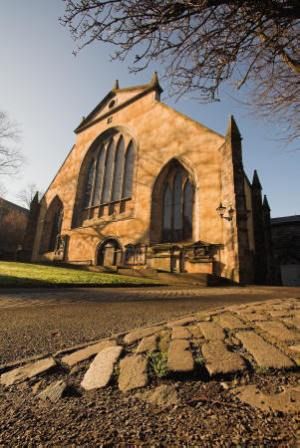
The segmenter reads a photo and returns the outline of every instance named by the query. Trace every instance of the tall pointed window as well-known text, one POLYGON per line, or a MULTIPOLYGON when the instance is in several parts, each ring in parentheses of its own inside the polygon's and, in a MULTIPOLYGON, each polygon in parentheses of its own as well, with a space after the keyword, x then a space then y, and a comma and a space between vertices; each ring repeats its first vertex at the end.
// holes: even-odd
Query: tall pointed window
POLYGON ((64 209, 63 204, 59 197, 55 195, 55 197, 50 204, 46 212, 43 228, 40 249, 40 253, 51 251, 56 251, 58 239, 60 235, 63 221, 63 217, 64 209))
POLYGON ((165 178, 162 187, 161 208, 162 206, 162 225, 161 240, 165 242, 189 241, 192 237, 192 226, 193 210, 194 192, 192 184, 185 169, 176 161, 172 161, 172 162, 164 174, 165 178))
POLYGON ((81 183, 78 189, 76 203, 73 216, 73 226, 79 225, 87 219, 96 218, 100 216, 122 213, 126 210, 126 204, 132 197, 133 182, 135 155, 135 145, 131 137, 126 133, 121 132, 116 129, 111 129, 98 139, 94 143, 88 153, 81 170, 86 173, 81 178, 81 183))

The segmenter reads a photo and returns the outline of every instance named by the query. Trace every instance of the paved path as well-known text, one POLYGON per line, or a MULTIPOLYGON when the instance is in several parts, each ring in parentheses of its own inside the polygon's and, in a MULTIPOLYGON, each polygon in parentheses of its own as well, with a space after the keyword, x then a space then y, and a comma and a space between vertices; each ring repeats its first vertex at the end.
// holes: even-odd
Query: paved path
POLYGON ((160 287, 156 288, 101 288, 13 289, 0 290, 0 308, 1 312, 0 327, 0 364, 36 354, 54 351, 79 343, 104 337, 136 327, 174 318, 188 313, 221 306, 282 297, 300 297, 300 288, 249 287, 245 288, 183 288, 160 287))
MULTIPOLYGON (((119 335, 95 344, 75 350, 72 354, 56 354, 3 373, 0 377, 0 384, 7 386, 29 379, 52 369, 57 361, 70 368, 96 355, 94 360, 87 369, 80 386, 88 390, 107 386, 113 375, 117 375, 120 390, 126 391, 146 386, 155 374, 159 377, 163 373, 189 373, 199 371, 199 361, 211 377, 232 375, 246 371, 263 370, 299 369, 300 335, 300 298, 285 298, 218 308, 214 310, 197 312, 183 318, 161 323, 157 325, 132 329, 127 334, 119 335), (160 347, 164 339, 164 349, 160 347), (253 319, 249 320, 248 315, 252 315, 253 319), (141 352, 141 346, 145 347, 141 352)), ((66 372, 61 380, 66 384, 72 379, 65 379, 66 372)))

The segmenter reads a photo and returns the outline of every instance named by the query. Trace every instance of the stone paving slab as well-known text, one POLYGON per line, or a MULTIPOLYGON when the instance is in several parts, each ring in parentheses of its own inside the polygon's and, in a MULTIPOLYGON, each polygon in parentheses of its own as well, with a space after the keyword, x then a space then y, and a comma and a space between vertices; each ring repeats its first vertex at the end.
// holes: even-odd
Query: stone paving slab
POLYGON ((224 340, 225 338, 225 333, 224 331, 217 323, 213 322, 200 322, 198 325, 202 333, 206 340, 224 340))
POLYGON ((85 374, 80 386, 86 390, 89 390, 101 388, 107 386, 113 374, 114 367, 124 347, 118 346, 114 346, 105 348, 99 352, 91 364, 89 368, 85 374))
POLYGON ((186 327, 176 326, 172 328, 172 339, 188 339, 191 337, 191 333, 189 331, 186 327))
POLYGON ((297 345, 290 346, 288 347, 289 349, 290 350, 296 353, 299 353, 300 356, 300 344, 295 344, 297 345))
POLYGON ((190 345, 188 341, 183 339, 171 340, 168 352, 168 369, 173 372, 189 372, 193 371, 194 367, 194 362, 192 354, 189 349, 190 349, 190 345))
POLYGON ((147 368, 147 359, 141 355, 136 355, 132 356, 128 356, 120 361, 120 372, 118 382, 119 389, 123 392, 138 388, 141 388, 147 385, 148 381, 147 368))
POLYGON ((165 327, 162 326, 153 326, 155 327, 141 328, 128 333, 124 338, 124 342, 129 345, 134 343, 140 340, 145 337, 152 335, 160 331, 165 327))
POLYGON ((224 313, 219 315, 218 319, 217 321, 222 328, 227 329, 233 330, 246 328, 250 326, 248 325, 240 319, 231 313, 225 313, 227 312, 224 313))
POLYGON ((272 317, 273 318, 289 317, 291 313, 292 312, 288 309, 275 310, 277 309, 273 310, 270 310, 269 313, 272 317))
POLYGON ((0 383, 6 386, 12 385, 12 384, 24 381, 28 379, 36 376, 47 371, 52 368, 56 366, 56 362, 52 356, 45 358, 35 362, 18 368, 7 372, 1 375, 0 383))
POLYGON ((221 375, 232 374, 246 369, 246 364, 242 357, 236 353, 229 351, 227 346, 223 342, 219 340, 210 341, 202 345, 201 350, 205 360, 205 365, 207 369, 211 376, 217 375, 221 375))
POLYGON ((67 385, 64 381, 60 380, 51 384, 44 390, 40 393, 39 392, 38 398, 39 398, 46 401, 48 400, 52 402, 53 403, 57 402, 62 396, 67 387, 67 385))
POLYGON ((258 313, 250 313, 252 314, 246 313, 240 313, 241 318, 246 321, 253 322, 260 322, 267 321, 269 320, 269 316, 265 313, 266 314, 258 313))
POLYGON ((292 318, 288 318, 280 319, 289 327, 294 327, 300 330, 300 317, 293 317, 292 318))
POLYGON ((271 368, 278 369, 291 368, 295 366, 294 362, 290 359, 284 354, 271 344, 267 342, 253 331, 241 331, 236 334, 236 338, 240 339, 245 349, 249 351, 259 366, 265 368, 271 368))
POLYGON ((257 324, 260 328, 275 338, 280 341, 286 342, 290 342, 299 340, 300 334, 300 333, 297 332, 289 329, 282 323, 277 321, 268 321, 266 322, 257 323, 257 324))
POLYGON ((83 361, 88 359, 97 354, 102 350, 105 348, 117 345, 115 340, 104 340, 98 343, 94 344, 93 344, 82 349, 76 351, 68 355, 64 356, 61 360, 62 362, 70 367, 72 367, 77 364, 83 361))
POLYGON ((150 352, 148 353, 155 351, 157 348, 158 335, 156 333, 155 335, 149 336, 142 339, 138 346, 136 350, 136 353, 143 353, 150 352))
POLYGON ((268 412, 271 410, 276 411, 289 413, 293 413, 300 412, 300 399, 296 397, 297 392, 300 391, 299 387, 295 388, 289 387, 284 391, 280 393, 274 394, 268 394, 264 393, 258 389, 256 385, 249 385, 238 387, 232 390, 231 393, 238 397, 241 401, 246 403, 252 406, 268 412))
POLYGON ((194 339, 198 339, 203 338, 203 335, 198 325, 193 324, 193 325, 188 326, 187 328, 191 334, 193 338, 194 339))
POLYGON ((182 326, 187 325, 196 321, 198 319, 194 316, 190 316, 183 318, 169 322, 167 323, 167 327, 182 326))

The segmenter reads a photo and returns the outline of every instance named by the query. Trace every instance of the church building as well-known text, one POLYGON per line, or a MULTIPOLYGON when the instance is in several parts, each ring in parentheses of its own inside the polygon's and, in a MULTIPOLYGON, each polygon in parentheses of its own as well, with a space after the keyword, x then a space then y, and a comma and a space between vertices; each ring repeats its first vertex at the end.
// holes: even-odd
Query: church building
POLYGON ((161 89, 156 73, 148 84, 123 88, 116 82, 113 88, 75 130, 76 141, 39 204, 35 204, 35 218, 31 224, 32 246, 27 248, 31 261, 49 261, 102 266, 109 269, 145 269, 176 273, 210 274, 240 283, 268 282, 270 267, 269 259, 270 245, 269 241, 270 211, 266 198, 262 201, 262 190, 256 171, 251 184, 245 173, 242 158, 241 136, 234 118, 230 117, 225 137, 177 111, 160 101, 161 89))

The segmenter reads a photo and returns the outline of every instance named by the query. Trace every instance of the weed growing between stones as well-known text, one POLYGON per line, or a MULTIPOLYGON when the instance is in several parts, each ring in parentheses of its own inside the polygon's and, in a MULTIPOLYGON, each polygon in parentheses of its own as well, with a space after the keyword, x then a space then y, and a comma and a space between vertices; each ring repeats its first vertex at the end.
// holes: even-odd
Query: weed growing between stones
POLYGON ((266 367, 260 366, 255 366, 255 372, 260 375, 266 375, 270 373, 270 369, 266 367))
POLYGON ((198 354, 195 358, 194 360, 197 365, 197 366, 201 367, 205 365, 205 361, 202 355, 198 354))
POLYGON ((111 381, 112 384, 117 384, 120 373, 120 367, 119 363, 116 363, 114 366, 113 373, 111 381))
POLYGON ((168 359, 167 354, 166 352, 151 352, 148 356, 149 363, 150 373, 151 376, 155 376, 161 378, 163 378, 167 376, 169 372, 167 364, 168 359))

